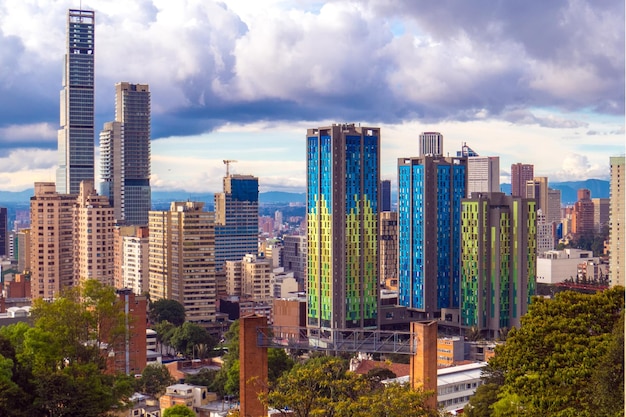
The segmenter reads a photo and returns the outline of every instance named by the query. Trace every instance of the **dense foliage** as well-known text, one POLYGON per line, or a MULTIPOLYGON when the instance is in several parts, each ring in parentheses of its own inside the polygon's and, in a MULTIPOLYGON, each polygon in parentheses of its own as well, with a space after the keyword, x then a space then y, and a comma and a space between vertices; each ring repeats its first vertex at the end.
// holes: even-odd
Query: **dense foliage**
POLYGON ((624 390, 623 367, 623 322, 624 288, 619 287, 591 295, 569 292, 558 293, 554 299, 536 298, 531 305, 528 313, 522 320, 522 328, 510 330, 505 345, 498 346, 495 357, 491 359, 485 373, 486 385, 480 388, 466 409, 468 416, 604 416, 623 415, 623 395, 614 395, 624 390))
POLYGON ((160 299, 150 303, 149 310, 149 316, 152 323, 156 324, 167 321, 175 326, 181 326, 185 321, 185 309, 183 305, 176 300, 166 299, 160 299))
POLYGON ((19 323, 0 328, 0 416, 105 416, 113 409, 122 407, 134 390, 134 380, 126 375, 113 375, 105 372, 107 351, 123 334, 124 312, 117 304, 114 288, 105 287, 94 281, 87 281, 83 286, 71 290, 52 302, 34 300, 32 311, 33 325, 19 323))
POLYGON ((181 404, 177 404, 164 410, 163 417, 194 417, 196 416, 195 412, 186 406, 181 404))
POLYGON ((263 399, 269 407, 280 410, 284 413, 298 417, 320 416, 349 417, 362 417, 439 416, 438 411, 425 407, 425 401, 428 395, 421 391, 411 389, 409 386, 393 385, 386 387, 376 384, 375 377, 371 380, 366 377, 348 371, 347 361, 334 357, 315 357, 305 363, 296 365, 288 372, 284 373, 278 380, 275 385, 263 399))

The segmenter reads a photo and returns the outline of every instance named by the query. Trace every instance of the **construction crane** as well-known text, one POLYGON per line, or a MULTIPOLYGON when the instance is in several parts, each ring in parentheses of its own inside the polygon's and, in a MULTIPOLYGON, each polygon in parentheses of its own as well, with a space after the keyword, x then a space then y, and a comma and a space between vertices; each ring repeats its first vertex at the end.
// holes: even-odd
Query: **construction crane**
POLYGON ((236 160, 223 160, 223 162, 226 166, 226 177, 230 176, 229 175, 229 171, 230 165, 232 163, 239 162, 236 160))

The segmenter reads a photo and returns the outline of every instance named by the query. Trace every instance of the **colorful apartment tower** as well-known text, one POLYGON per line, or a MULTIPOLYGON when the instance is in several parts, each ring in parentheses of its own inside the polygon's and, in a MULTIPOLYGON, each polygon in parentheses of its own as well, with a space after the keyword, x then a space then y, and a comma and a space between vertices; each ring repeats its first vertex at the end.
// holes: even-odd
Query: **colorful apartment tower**
POLYGON ((399 261, 398 265, 399 297, 399 304, 415 312, 420 319, 429 319, 438 318, 442 308, 458 308, 460 300, 460 261, 461 245, 460 241, 461 201, 466 195, 467 176, 467 159, 463 157, 448 157, 424 156, 398 159, 398 178, 399 190, 398 207, 399 261))
POLYGON ((532 199, 507 196, 502 193, 479 193, 462 201, 462 259, 461 299, 460 312, 461 327, 466 328, 476 327, 493 338, 501 328, 519 327, 521 317, 527 312, 530 301, 535 292, 536 278, 536 202, 532 199))
POLYGON ((375 328, 377 324, 378 300, 378 202, 380 135, 380 128, 357 126, 353 124, 334 124, 330 126, 307 130, 307 217, 308 239, 307 287, 307 324, 311 333, 317 330, 323 334, 329 330, 352 328, 375 328))

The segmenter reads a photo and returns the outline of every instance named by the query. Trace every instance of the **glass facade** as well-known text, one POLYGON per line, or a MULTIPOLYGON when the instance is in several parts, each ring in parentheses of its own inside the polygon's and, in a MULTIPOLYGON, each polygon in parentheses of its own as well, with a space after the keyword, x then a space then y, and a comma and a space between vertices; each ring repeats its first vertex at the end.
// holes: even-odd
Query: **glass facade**
POLYGON ((399 270, 399 304, 423 312, 428 317, 435 317, 442 308, 458 308, 461 296, 460 291, 460 245, 461 199, 465 196, 466 184, 466 160, 462 158, 449 158, 424 156, 416 158, 401 158, 398 163, 399 194, 398 198, 399 270))
POLYGON ((308 230, 307 289, 308 326, 329 329, 375 327, 377 323, 378 303, 378 216, 379 152, 380 130, 373 128, 363 128, 352 125, 334 125, 330 127, 309 130, 307 137, 307 226, 308 230))
POLYGON ((84 180, 94 180, 94 66, 95 45, 94 43, 95 15, 94 11, 76 10, 69 10, 67 25, 67 46, 65 58, 65 67, 61 97, 61 114, 60 127, 58 135, 59 165, 57 172, 57 192, 67 194, 78 194, 80 182, 84 180))

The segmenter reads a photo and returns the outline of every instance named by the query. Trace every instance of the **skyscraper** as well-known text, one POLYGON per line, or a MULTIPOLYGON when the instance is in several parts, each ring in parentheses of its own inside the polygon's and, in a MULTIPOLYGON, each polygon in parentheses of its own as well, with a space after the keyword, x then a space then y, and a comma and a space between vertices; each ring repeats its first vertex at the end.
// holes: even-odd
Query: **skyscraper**
POLYGON ((610 257, 609 262, 610 286, 625 285, 626 268, 624 256, 626 251, 626 223, 624 178, 625 174, 625 156, 618 156, 616 157, 610 157, 610 233, 609 237, 610 243, 610 257))
POLYGON ((380 212, 390 212, 392 207, 391 198, 391 180, 382 180, 380 184, 381 205, 380 212))
POLYGON ((461 306, 460 310, 461 326, 465 328, 475 327, 494 337, 501 328, 519 327, 521 318, 527 311, 531 297, 535 294, 536 268, 536 209, 534 200, 508 196, 501 193, 479 193, 462 201, 462 259, 461 306))
POLYGON ((443 156, 443 135, 438 132, 422 132, 419 137, 419 156, 443 156))
POLYGON ((517 163, 511 165, 511 195, 515 197, 525 197, 526 195, 525 188, 526 190, 526 182, 534 178, 534 165, 528 164, 517 163))
POLYGON ((91 11, 69 9, 67 17, 67 40, 64 67, 63 88, 61 92, 60 127, 58 134, 58 147, 59 165, 57 172, 56 189, 59 194, 78 194, 81 180, 94 180, 94 95, 95 13, 91 11))
POLYGON ((108 197, 115 211, 115 217, 118 224, 133 225, 148 225, 148 213, 151 207, 150 168, 150 128, 151 114, 149 85, 143 84, 133 84, 126 82, 120 82, 115 85, 116 94, 115 105, 115 121, 106 123, 100 135, 101 155, 102 194, 108 197))
POLYGON ((228 174, 223 180, 223 192, 214 194, 215 206, 215 258, 216 270, 221 271, 225 260, 241 260, 245 254, 257 254, 258 250, 259 219, 258 214, 258 178, 250 175, 228 174))
POLYGON ((460 261, 461 245, 460 241, 461 201, 466 195, 467 179, 467 159, 462 157, 442 157, 425 156, 398 159, 399 196, 398 200, 399 266, 398 278, 399 282, 399 304, 417 312, 422 319, 437 318, 442 308, 458 308, 460 296, 460 261))
POLYGON ((387 211, 379 213, 379 217, 380 261, 379 281, 381 285, 385 284, 390 289, 397 289, 398 285, 398 212, 387 211))
POLYGON ((380 129, 349 124, 334 124, 330 126, 307 130, 307 224, 308 232, 307 299, 307 324, 312 335, 318 334, 323 338, 333 337, 326 331, 350 328, 372 328, 377 326, 378 300, 378 234, 380 129))
POLYGON ((9 255, 8 248, 9 233, 8 222, 8 212, 6 207, 0 207, 0 258, 9 255))
POLYGON ((579 237, 586 234, 592 234, 594 230, 594 205, 591 199, 591 192, 587 189, 579 189, 577 193, 578 199, 573 208, 572 219, 572 233, 579 237))

